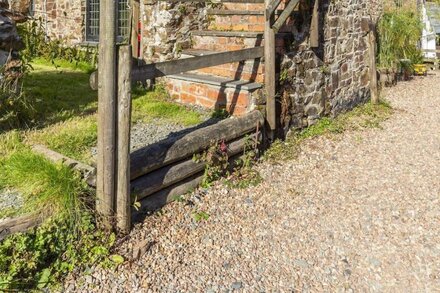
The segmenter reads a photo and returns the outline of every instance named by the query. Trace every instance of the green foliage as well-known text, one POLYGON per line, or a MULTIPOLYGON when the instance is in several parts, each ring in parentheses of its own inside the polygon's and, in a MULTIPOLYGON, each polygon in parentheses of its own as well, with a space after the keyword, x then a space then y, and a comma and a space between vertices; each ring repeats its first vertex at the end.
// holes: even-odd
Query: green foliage
POLYGON ((226 109, 222 108, 223 109, 217 109, 212 112, 211 117, 211 118, 218 119, 225 119, 229 117, 230 115, 230 114, 226 109))
POLYGON ((287 137, 285 141, 278 140, 273 143, 270 149, 265 152, 265 159, 278 162, 282 162, 287 160, 291 160, 295 158, 299 152, 300 146, 304 140, 324 135, 335 135, 349 130, 354 131, 369 128, 381 128, 380 124, 390 116, 392 112, 391 106, 386 102, 382 100, 379 104, 375 105, 370 102, 355 108, 351 111, 340 115, 333 119, 325 117, 321 119, 315 124, 300 131, 294 132, 287 137))
POLYGON ((195 221, 198 222, 204 220, 205 220, 205 221, 209 219, 210 215, 207 213, 203 211, 194 211, 192 215, 195 221))
POLYGON ((97 61, 97 51, 95 47, 70 47, 66 45, 64 40, 57 39, 53 40, 46 36, 42 20, 42 19, 28 21, 18 26, 19 33, 23 40, 26 47, 20 52, 22 60, 27 64, 37 57, 42 57, 52 62, 56 65, 55 61, 61 59, 69 62, 73 64, 86 63, 95 68, 97 61))
POLYGON ((26 95, 21 91, 21 88, 17 88, 17 85, 14 85, 9 82, 3 79, 0 83, 0 132, 18 127, 27 123, 30 121, 34 120, 37 115, 35 108, 33 105, 35 101, 33 97, 26 95))
POLYGON ((97 230, 92 215, 86 211, 78 210, 62 214, 49 220, 43 225, 27 233, 16 234, 9 237, 0 243, 0 290, 28 290, 53 286, 64 276, 73 270, 90 265, 100 263, 104 265, 111 265, 108 258, 109 250, 115 240, 115 235, 106 236, 102 231, 97 230))
POLYGON ((412 64, 420 63, 423 59, 420 49, 418 49, 417 44, 421 37, 423 27, 421 22, 420 15, 412 10, 400 9, 384 13, 378 25, 378 51, 379 67, 386 68, 395 68, 399 63, 399 59, 410 59, 412 64))
POLYGON ((227 182, 227 185, 234 188, 245 188, 258 185, 263 180, 258 171, 253 168, 258 156, 258 141, 252 139, 249 135, 246 139, 244 148, 243 153, 234 163, 234 171, 231 176, 227 182))
POLYGON ((209 187, 212 183, 229 174, 229 157, 227 151, 227 144, 223 141, 218 142, 213 142, 211 145, 206 151, 199 155, 195 155, 192 159, 196 162, 202 162, 206 163, 203 179, 201 185, 203 187, 209 187))
POLYGON ((206 164, 203 179, 201 185, 203 187, 208 187, 212 185, 212 183, 224 177, 228 177, 226 183, 229 187, 236 188, 244 188, 250 186, 254 186, 260 183, 262 179, 259 173, 252 168, 258 154, 258 141, 255 141, 248 136, 246 140, 242 155, 231 164, 229 155, 228 154, 228 147, 224 141, 214 142, 211 145, 206 151, 199 155, 194 156, 193 160, 197 162, 205 162, 206 164))
POLYGON ((56 212, 65 209, 71 209, 76 207, 76 195, 86 193, 85 187, 81 182, 79 175, 66 166, 62 165, 54 164, 43 157, 34 153, 27 147, 23 145, 17 150, 8 154, 0 160, 0 189, 13 188, 25 196, 26 200, 25 207, 19 212, 33 212, 37 210, 47 213, 56 212))
POLYGON ((76 268, 97 263, 109 266, 112 262, 107 258, 109 250, 115 239, 114 235, 107 236, 96 228, 95 221, 88 207, 91 192, 81 180, 79 174, 62 164, 54 164, 43 157, 32 152, 23 142, 23 134, 17 131, 11 131, 0 136, 0 189, 8 188, 16 190, 25 197, 25 204, 21 209, 12 211, 1 211, 0 217, 29 213, 35 213, 42 216, 50 216, 50 219, 41 226, 26 233, 11 235, 0 243, 0 291, 5 289, 9 290, 16 289, 20 290, 40 288, 52 285, 69 272, 76 268))

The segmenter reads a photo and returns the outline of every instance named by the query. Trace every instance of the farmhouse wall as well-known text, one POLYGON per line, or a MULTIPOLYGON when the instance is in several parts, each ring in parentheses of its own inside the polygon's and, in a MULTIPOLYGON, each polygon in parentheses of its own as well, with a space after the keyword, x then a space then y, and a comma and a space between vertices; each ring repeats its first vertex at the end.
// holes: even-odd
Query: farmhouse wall
POLYGON ((380 14, 381 8, 380 1, 347 0, 329 1, 321 0, 320 13, 320 46, 312 49, 309 45, 308 35, 311 11, 303 26, 297 26, 296 39, 289 53, 281 57, 280 79, 281 97, 281 125, 287 131, 290 127, 301 128, 314 124, 321 116, 334 116, 368 100, 370 96, 369 85, 368 44, 369 20, 376 19, 380 14))
MULTIPOLYGON (((190 37, 190 31, 202 28, 207 23, 205 4, 196 2, 196 3, 189 2, 171 3, 164 1, 141 0, 140 5, 141 37, 141 57, 147 61, 161 61, 176 58, 182 49, 189 48, 191 44, 190 37)), ((40 20, 48 35, 53 38, 63 39, 70 45, 83 44, 87 43, 85 36, 86 14, 86 0, 35 0, 34 5, 34 17, 40 20)))

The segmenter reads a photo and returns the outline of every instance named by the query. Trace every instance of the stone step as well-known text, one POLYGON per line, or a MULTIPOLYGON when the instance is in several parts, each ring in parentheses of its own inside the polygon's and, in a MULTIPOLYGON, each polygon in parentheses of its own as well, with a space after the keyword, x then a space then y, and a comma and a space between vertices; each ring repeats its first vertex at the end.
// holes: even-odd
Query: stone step
POLYGON ((265 19, 264 15, 258 14, 210 14, 210 22, 208 26, 208 30, 233 31, 248 31, 263 32, 265 24, 265 19))
MULTIPOLYGON (((251 60, 245 60, 241 62, 236 62, 223 64, 219 65, 196 70, 194 73, 206 74, 211 75, 228 78, 256 82, 264 82, 264 65, 260 59, 253 59, 251 60)), ((182 51, 182 56, 186 58, 192 56, 200 56, 212 54, 217 52, 206 50, 189 49, 182 51)))
POLYGON ((256 100, 261 93, 262 84, 258 83, 239 80, 235 80, 216 76, 191 73, 183 73, 185 74, 172 75, 167 77, 167 88, 172 98, 181 103, 196 105, 211 109, 225 109, 233 115, 241 115, 251 111, 256 100))
POLYGON ((224 8, 226 10, 236 10, 255 11, 264 11, 265 7, 265 4, 263 3, 226 3, 222 2, 222 8, 224 8))
MULTIPOLYGON (((193 49, 215 51, 231 51, 254 47, 263 45, 263 32, 254 32, 246 31, 248 32, 228 31, 206 30, 204 31, 192 31, 192 37, 193 49)), ((276 48, 278 53, 283 54, 285 50, 285 45, 286 40, 290 42, 291 34, 287 33, 279 33, 276 37, 276 48)))
MULTIPOLYGON (((256 11, 234 10, 212 9, 208 11, 208 15, 210 15, 210 21, 208 27, 209 30, 229 31, 250 31, 263 32, 265 24, 265 17, 263 11, 256 11)), ((291 32, 293 22, 288 20, 286 25, 283 26, 280 30, 280 32, 291 32)), ((281 13, 281 10, 277 10, 277 14, 281 13)))
POLYGON ((214 51, 231 51, 254 47, 262 45, 263 33, 259 32, 232 32, 212 30, 208 30, 206 31, 193 31, 192 34, 193 49, 202 49, 214 51))

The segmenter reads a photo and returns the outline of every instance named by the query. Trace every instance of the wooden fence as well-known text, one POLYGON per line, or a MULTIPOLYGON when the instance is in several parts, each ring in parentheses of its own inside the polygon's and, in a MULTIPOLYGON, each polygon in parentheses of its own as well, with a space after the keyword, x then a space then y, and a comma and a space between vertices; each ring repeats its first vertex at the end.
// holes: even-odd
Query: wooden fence
MULTIPOLYGON (((114 12, 116 8, 112 0, 101 1, 101 31, 99 72, 92 74, 90 81, 91 86, 98 89, 99 102, 98 107, 98 153, 96 183, 97 193, 97 210, 104 218, 107 227, 112 227, 111 219, 115 216, 117 229, 125 233, 130 230, 132 214, 137 215, 131 208, 134 199, 129 195, 134 194, 141 203, 141 209, 154 209, 169 201, 172 196, 199 184, 205 164, 193 162, 192 156, 208 148, 210 143, 221 140, 229 143, 229 156, 235 156, 243 150, 247 134, 254 140, 260 140, 265 120, 269 137, 273 139, 276 128, 276 108, 275 35, 291 14, 300 0, 290 0, 276 19, 275 12, 281 4, 281 0, 266 0, 264 42, 264 46, 233 51, 216 53, 184 59, 156 63, 132 68, 131 45, 121 46, 116 51, 115 38, 114 12), (232 118, 193 132, 177 140, 166 140, 130 154, 131 83, 135 81, 142 81, 217 65, 264 57, 265 66, 265 78, 266 108, 265 119, 261 113, 256 111, 239 118, 232 118)), ((260 3, 265 0, 229 0, 229 2, 260 3)), ((196 0, 202 2, 206 0, 196 0)))

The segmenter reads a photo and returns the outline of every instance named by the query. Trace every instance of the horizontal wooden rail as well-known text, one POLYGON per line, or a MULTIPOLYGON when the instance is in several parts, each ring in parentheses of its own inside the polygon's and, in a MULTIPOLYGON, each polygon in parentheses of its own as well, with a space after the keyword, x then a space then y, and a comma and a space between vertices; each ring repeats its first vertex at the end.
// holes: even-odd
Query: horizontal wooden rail
MULTIPOLYGON (((206 165, 205 162, 195 162, 192 157, 190 157, 176 163, 154 171, 136 179, 131 182, 131 193, 135 195, 138 201, 150 195, 175 183, 186 180, 188 178, 204 170, 206 165)), ((253 134, 228 143, 227 144, 227 153, 229 158, 243 152, 247 142, 250 141, 254 142, 259 140, 260 136, 260 133, 255 133, 253 134)))
POLYGON ((261 58, 264 54, 264 47, 256 47, 233 51, 217 53, 169 61, 154 63, 139 67, 133 70, 132 75, 132 81, 141 81, 169 75, 178 74, 185 72, 204 68, 228 63, 237 62, 245 60, 261 58))
POLYGON ((275 22, 272 27, 272 28, 276 34, 282 26, 283 26, 287 19, 292 13, 296 6, 298 5, 299 1, 300 0, 290 0, 290 1, 275 22))
MULTIPOLYGON (((153 63, 133 68, 131 77, 134 82, 139 81, 143 81, 160 77, 177 74, 213 66, 253 59, 257 59, 263 57, 264 53, 264 47, 253 47, 255 48, 250 48, 232 51, 209 54, 209 55, 198 56, 182 59, 153 63)), ((96 71, 91 74, 89 82, 90 82, 90 87, 94 90, 98 90, 98 71, 96 71)))

